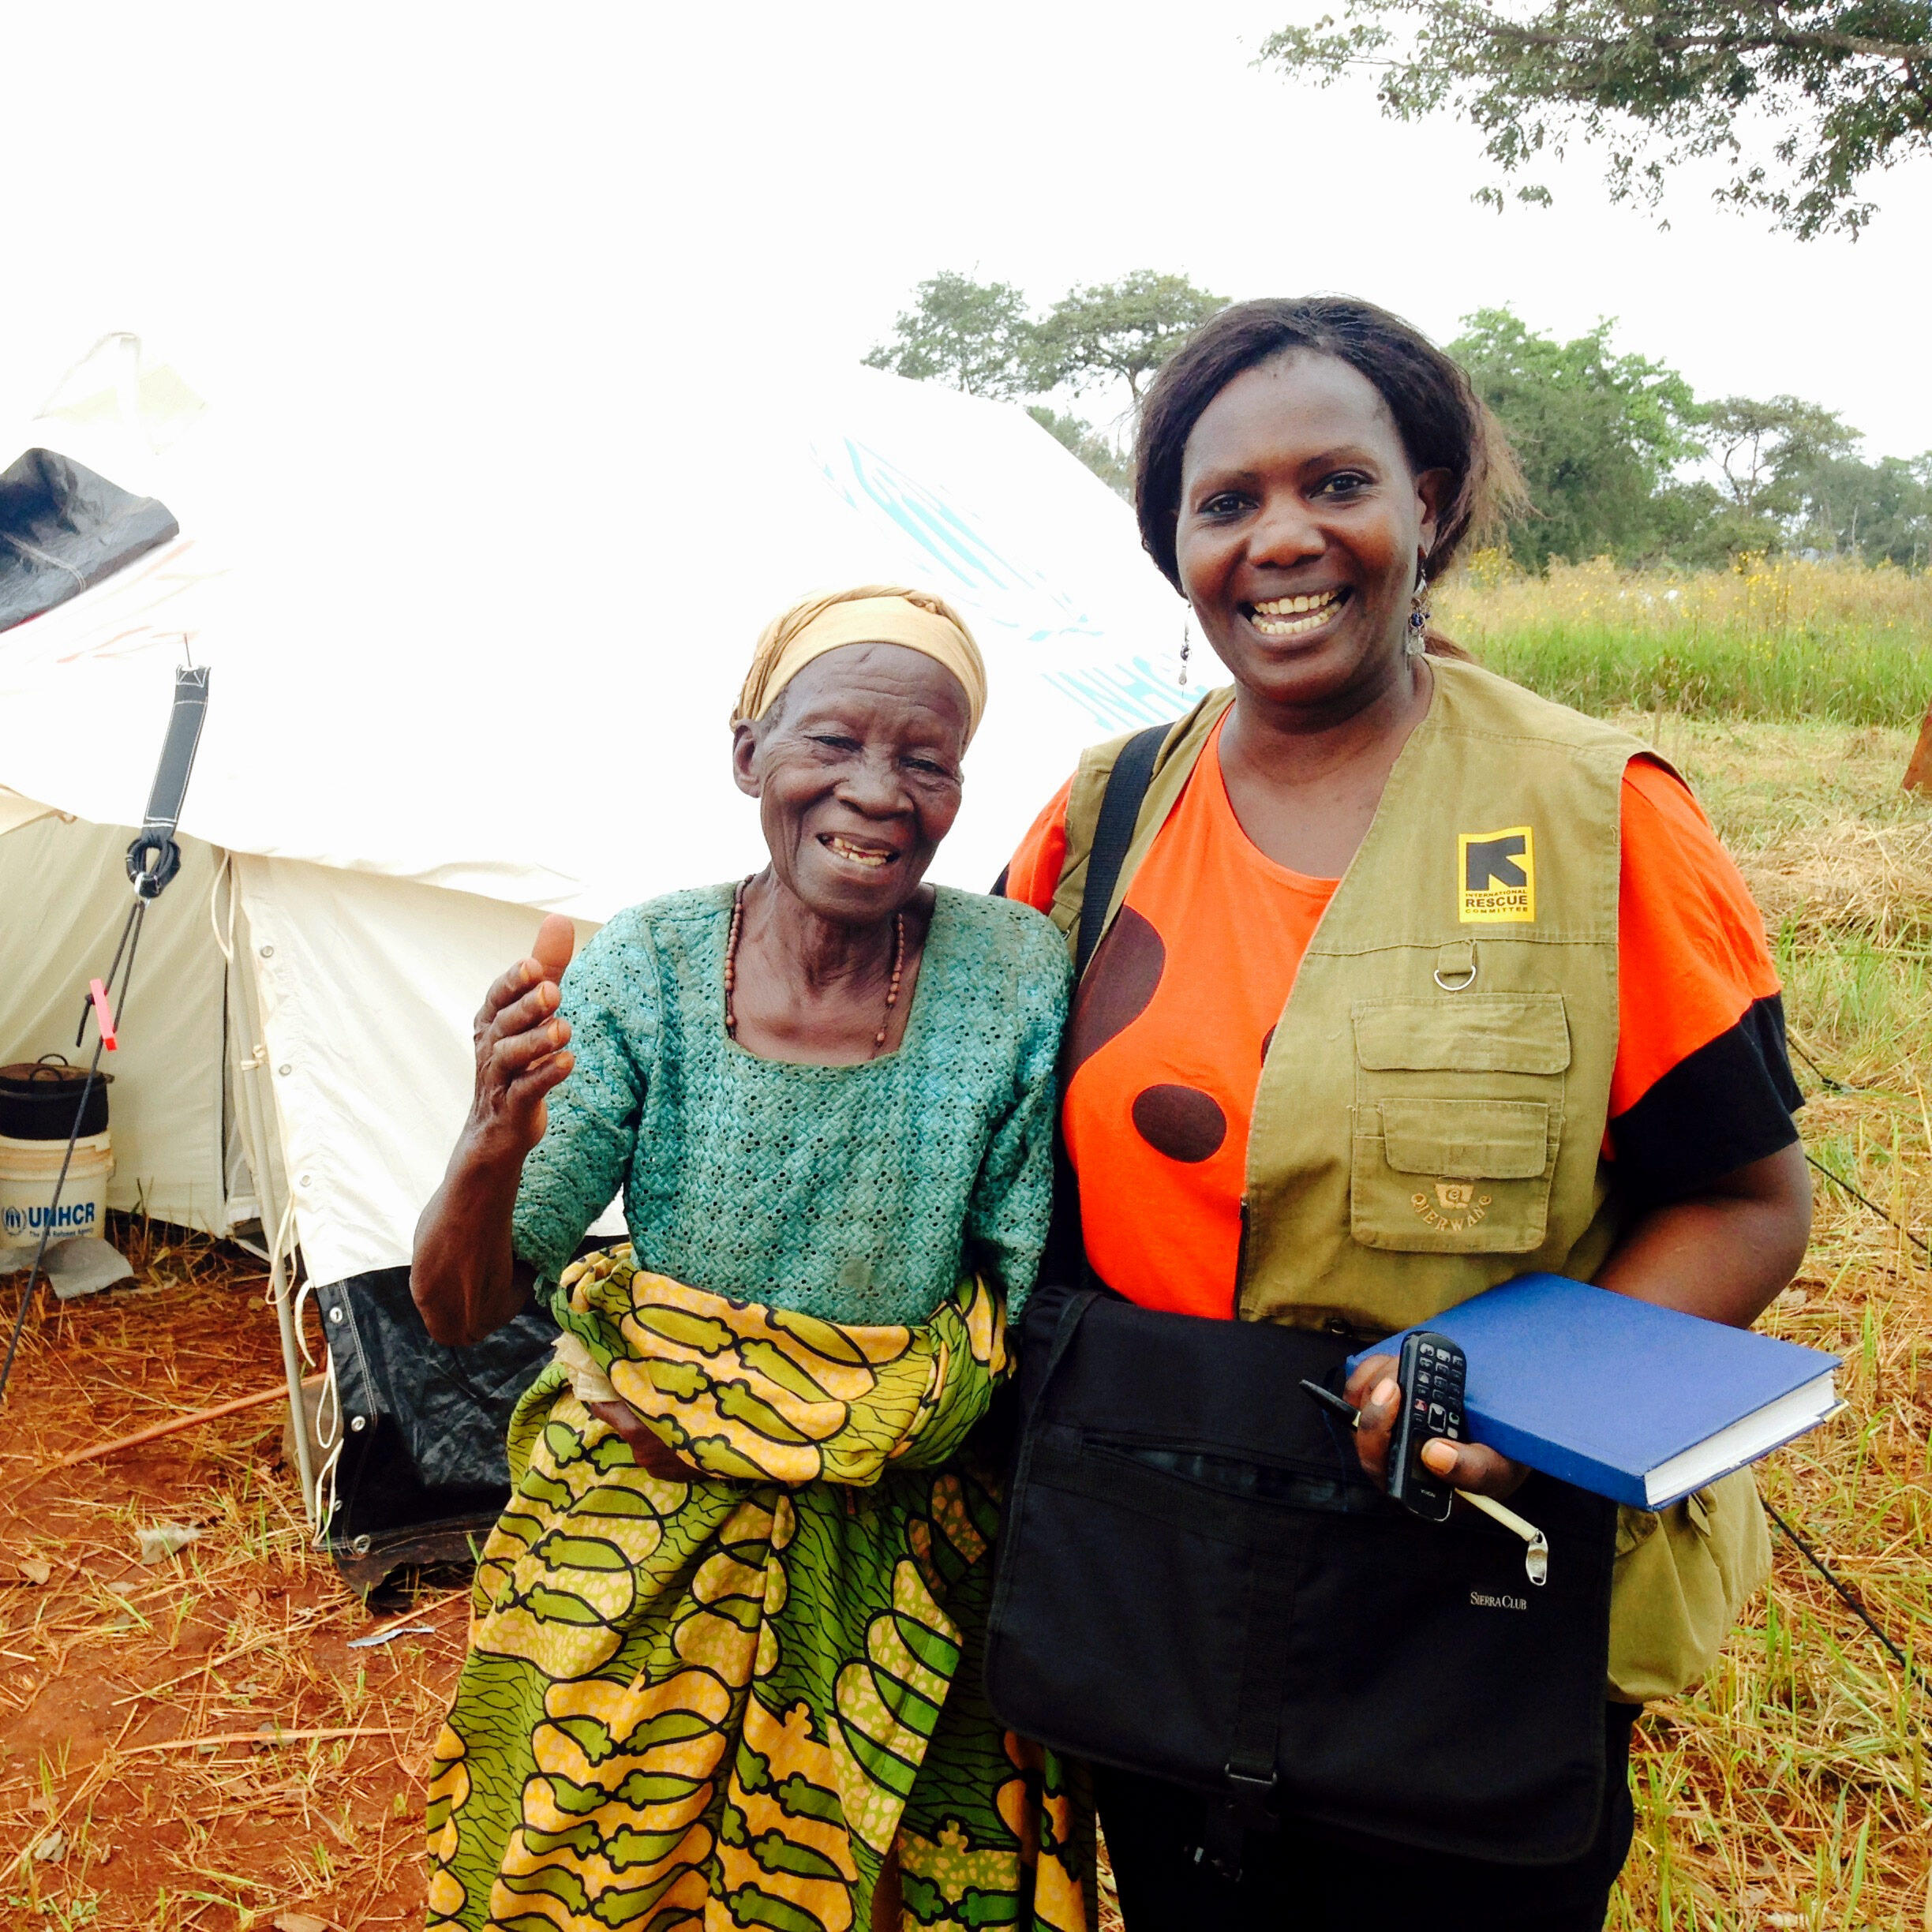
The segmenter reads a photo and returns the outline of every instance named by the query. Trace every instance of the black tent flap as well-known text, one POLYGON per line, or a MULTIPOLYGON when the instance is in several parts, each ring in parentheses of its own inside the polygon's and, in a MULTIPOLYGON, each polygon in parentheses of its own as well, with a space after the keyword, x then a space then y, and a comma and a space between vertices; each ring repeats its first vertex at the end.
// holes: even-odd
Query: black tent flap
POLYGON ((315 1290, 339 1392, 343 1451, 336 1473, 337 1512, 329 1528, 331 1554, 353 1583, 370 1589, 399 1566, 459 1559, 481 1543, 510 1496, 504 1432, 518 1398, 549 1359, 557 1325, 536 1305, 472 1348, 445 1348, 430 1339, 412 1301, 406 1266, 366 1273, 315 1290))
POLYGON ((0 633, 84 591, 131 560, 178 535, 178 521, 158 500, 135 496, 69 458, 44 448, 32 448, 0 474, 0 633))

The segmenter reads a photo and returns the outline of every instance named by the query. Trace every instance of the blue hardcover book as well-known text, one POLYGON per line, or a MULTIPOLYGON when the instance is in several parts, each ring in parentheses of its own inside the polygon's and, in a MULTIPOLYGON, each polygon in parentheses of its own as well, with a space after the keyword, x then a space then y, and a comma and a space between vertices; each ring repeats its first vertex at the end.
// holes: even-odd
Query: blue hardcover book
MULTIPOLYGON (((1546 1272, 1526 1275, 1485 1292, 1416 1327, 1444 1335, 1462 1346, 1468 1361, 1465 1404, 1470 1437, 1535 1469, 1627 1505, 1658 1510, 1804 1433, 1840 1408, 1833 1383, 1838 1357, 1656 1305, 1546 1272)), ((1400 1334, 1354 1357, 1399 1350, 1400 1334)))

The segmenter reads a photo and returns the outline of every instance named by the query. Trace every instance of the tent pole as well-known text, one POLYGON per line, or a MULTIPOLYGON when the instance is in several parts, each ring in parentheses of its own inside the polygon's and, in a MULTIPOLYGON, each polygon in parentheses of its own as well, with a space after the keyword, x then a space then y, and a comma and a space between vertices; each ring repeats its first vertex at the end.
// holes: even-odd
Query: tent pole
MULTIPOLYGON (((266 1047, 258 1041, 247 1058, 235 1061, 239 1107, 238 1121, 256 1190, 264 1236, 268 1237, 271 1297, 276 1312, 304 1515, 312 1530, 318 1526, 319 1500, 301 1390, 303 1358, 294 1301, 293 1273, 284 1267, 294 1206, 291 1199, 279 1219, 273 1216, 273 1179, 264 1097, 253 1077, 267 1066, 266 1047)), ((209 902, 217 944, 230 965, 231 1001, 243 1011, 248 1038, 260 1029, 259 999, 252 971, 238 972, 233 927, 240 886, 232 852, 224 851, 209 902), (215 896, 224 878, 228 886, 227 930, 215 915, 215 896)))
POLYGON ((290 1406, 291 1427, 305 1518, 312 1530, 316 1526, 318 1503, 310 1450, 309 1425, 303 1401, 301 1354, 292 1294, 292 1276, 284 1267, 285 1240, 292 1202, 271 1241, 270 1252, 271 1287, 280 1333, 281 1348, 290 1406))

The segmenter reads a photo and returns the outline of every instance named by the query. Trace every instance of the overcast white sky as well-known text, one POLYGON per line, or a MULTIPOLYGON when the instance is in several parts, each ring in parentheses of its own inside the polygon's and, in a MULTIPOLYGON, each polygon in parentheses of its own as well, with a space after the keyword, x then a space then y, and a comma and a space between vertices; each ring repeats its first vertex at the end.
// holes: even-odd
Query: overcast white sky
POLYGON ((755 5, 728 7, 403 6, 18 7, 6 21, 0 103, 9 195, 0 270, 0 422, 27 410, 99 333, 133 328, 208 395, 245 406, 252 371, 309 366, 346 335, 356 350, 432 368, 439 336, 454 330, 520 388, 536 380, 581 402, 602 385, 681 382, 721 357, 845 360, 881 337, 912 283, 942 267, 1017 281, 1043 305, 1071 285, 1147 266, 1178 270, 1230 297, 1339 289, 1373 298, 1444 336, 1476 305, 1509 303, 1533 326, 1568 333, 1616 316, 1620 344, 1674 363, 1702 394, 1795 392, 1842 411, 1880 455, 1932 447, 1927 361, 1932 166, 1921 162, 1876 184, 1883 214, 1863 241, 1799 243, 1707 205, 1701 184, 1672 203, 1672 230, 1606 204, 1586 159, 1553 174, 1557 207, 1494 215, 1468 200, 1485 176, 1473 136, 1451 122, 1397 127, 1377 117, 1366 90, 1308 92, 1249 65, 1271 27, 1320 10, 1291 0, 1189 0, 1189 4, 755 5))

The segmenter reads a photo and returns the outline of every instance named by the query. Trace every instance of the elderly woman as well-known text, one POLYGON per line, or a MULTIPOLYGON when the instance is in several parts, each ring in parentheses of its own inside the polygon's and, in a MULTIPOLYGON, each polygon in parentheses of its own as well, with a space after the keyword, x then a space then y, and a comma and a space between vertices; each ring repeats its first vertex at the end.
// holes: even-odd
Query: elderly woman
POLYGON ((446 1178, 419 1225, 412 1286, 432 1335, 464 1344, 511 1318, 536 1286, 564 1328, 556 1359, 521 1402, 510 1432, 514 1496, 481 1556, 470 1653, 432 1774, 429 1923, 474 1927, 1084 1926, 1090 1852, 1054 1764, 994 1727, 978 1685, 997 1498, 965 1440, 1008 1366, 1003 1324, 1033 1281, 1047 1227, 1055 1058, 1069 974, 1056 934, 1030 909, 921 883, 961 803, 961 761, 986 700, 983 664, 963 623, 936 597, 871 586, 802 604, 764 633, 732 721, 735 780, 758 805, 769 863, 751 879, 675 893, 619 914, 571 966, 568 922, 546 919, 534 952, 492 987, 477 1020, 475 1099, 446 1178), (578 1260, 586 1230, 621 1188, 629 1241, 578 1260))
MULTIPOLYGON (((1144 1324, 1170 1368, 1192 1317, 1280 1324, 1314 1372, 1514 1276, 1544 1268, 1721 1323, 1747 1326, 1790 1279, 1806 1247, 1810 1203, 1775 972, 1749 894, 1685 785, 1638 741, 1483 672, 1429 631, 1427 593, 1512 472, 1508 453, 1460 369, 1409 325, 1364 301, 1329 298, 1240 304, 1208 322, 1159 373, 1140 415, 1135 500, 1144 545, 1224 665, 1230 680, 1129 765, 1124 740, 1090 751, 1015 856, 1007 888, 1076 937, 1111 773, 1135 768, 1144 785, 1069 1022, 1063 1123, 1091 1275, 1170 1325, 1144 1324)), ((1433 1927, 1595 1931, 1632 1835, 1626 1758, 1637 1705, 1679 1693, 1705 1672, 1769 1555, 1747 1471, 1657 1515, 1629 1510, 1562 1544, 1565 1578, 1601 1574, 1603 1597, 1577 1597, 1560 1714, 1530 1665, 1478 1678, 1472 1657, 1511 1654, 1488 1606, 1531 1624, 1548 1602, 1435 1585, 1459 1562, 1523 1565, 1478 1515, 1417 1533, 1414 1601, 1440 1605, 1440 1642, 1413 1675, 1388 1681, 1375 1609, 1396 1599, 1395 1558, 1363 1559, 1354 1589, 1294 1611, 1317 1619, 1324 1671, 1297 1680, 1261 1736, 1270 1754, 1241 1773, 1274 1813, 1215 1808, 1159 1776, 1178 1691, 1136 1684, 1140 1734, 1099 1778, 1099 1803, 1129 1932, 1248 1926, 1331 1927, 1410 1916, 1433 1927), (1520 1717, 1537 1763, 1480 1746, 1520 1717)), ((1383 1481, 1399 1392, 1389 1355, 1369 1354, 1348 1382, 1363 1483, 1383 1481)), ((1421 1455, 1440 1481, 1494 1499, 1515 1494, 1529 1473, 1488 1448, 1439 1438, 1421 1455)), ((1347 1492, 1309 1506, 1308 1542, 1342 1576, 1354 1522, 1400 1515, 1347 1492)), ((1523 1511, 1579 1507, 1536 1477, 1523 1511)), ((1183 1436, 1224 1442, 1230 1418, 1204 1412, 1183 1436)), ((1311 1467, 1331 1466, 1311 1406, 1311 1467)))

